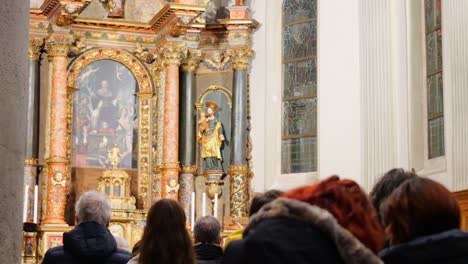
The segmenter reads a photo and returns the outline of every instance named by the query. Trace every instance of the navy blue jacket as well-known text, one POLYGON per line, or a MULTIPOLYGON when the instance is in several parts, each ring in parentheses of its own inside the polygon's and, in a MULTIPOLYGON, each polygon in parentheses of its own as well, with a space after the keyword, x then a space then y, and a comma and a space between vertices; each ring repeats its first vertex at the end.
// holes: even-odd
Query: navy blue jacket
POLYGON ((43 264, 126 264, 129 260, 131 256, 130 252, 118 249, 114 238, 107 228, 95 222, 85 222, 77 226, 69 232, 63 234, 63 246, 55 247, 48 250, 44 257, 43 264))
POLYGON ((456 229, 429 236, 421 237, 407 243, 388 248, 382 251, 380 255, 386 264, 403 264, 407 263, 416 264, 464 264, 468 263, 468 233, 456 229))

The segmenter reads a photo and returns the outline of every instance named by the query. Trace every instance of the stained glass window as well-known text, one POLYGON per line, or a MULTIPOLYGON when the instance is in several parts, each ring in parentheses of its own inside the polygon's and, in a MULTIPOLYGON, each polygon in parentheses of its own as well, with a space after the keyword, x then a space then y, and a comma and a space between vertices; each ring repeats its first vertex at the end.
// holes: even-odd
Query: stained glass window
POLYGON ((441 0, 425 0, 425 21, 426 43, 426 57, 427 89, 427 105, 428 127, 428 152, 429 159, 440 157, 445 155, 444 126, 443 86, 442 65, 442 38, 441 15, 441 0))
POLYGON ((282 173, 299 173, 316 171, 317 167, 317 47, 317 0, 283 0, 283 54, 282 58, 283 64, 283 83, 282 106, 283 117, 282 128, 282 173))

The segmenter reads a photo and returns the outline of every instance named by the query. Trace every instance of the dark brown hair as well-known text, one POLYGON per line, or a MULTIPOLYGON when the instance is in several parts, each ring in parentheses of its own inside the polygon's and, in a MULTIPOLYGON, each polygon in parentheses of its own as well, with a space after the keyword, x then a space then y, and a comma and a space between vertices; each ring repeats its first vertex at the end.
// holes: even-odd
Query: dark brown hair
POLYGON ((346 179, 342 180, 337 176, 332 176, 315 185, 298 188, 285 193, 282 197, 299 200, 317 206, 330 212, 341 226, 351 232, 358 240, 375 253, 377 253, 382 249, 384 240, 384 234, 381 226, 378 221, 376 212, 367 195, 356 182, 346 179))
POLYGON ((278 190, 270 190, 264 193, 257 193, 252 200, 249 212, 249 217, 256 213, 266 204, 271 202, 279 197, 283 194, 283 192, 278 190))
POLYGON ((139 264, 148 264, 152 263, 165 264, 194 264, 195 260, 192 241, 186 229, 186 217, 184 211, 177 201, 169 199, 162 199, 155 203, 149 210, 147 220, 142 239, 140 243, 139 254, 139 264))
POLYGON ((382 218, 380 210, 380 207, 393 192, 396 189, 405 182, 405 181, 418 176, 412 172, 408 172, 401 168, 396 168, 389 171, 382 176, 374 186, 370 194, 372 204, 377 211, 378 217, 381 222, 382 218))
POLYGON ((460 228, 460 209, 457 201, 451 193, 441 184, 427 178, 421 177, 414 177, 404 182, 400 187, 396 189, 382 206, 382 218, 385 229, 390 245, 395 245, 405 243, 419 237, 440 233, 452 229, 460 228))

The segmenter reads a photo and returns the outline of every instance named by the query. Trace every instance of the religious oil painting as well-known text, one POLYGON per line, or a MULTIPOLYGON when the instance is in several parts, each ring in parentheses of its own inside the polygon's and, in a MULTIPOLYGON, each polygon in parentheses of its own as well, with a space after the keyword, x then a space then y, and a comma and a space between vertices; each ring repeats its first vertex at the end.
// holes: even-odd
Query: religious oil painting
POLYGON ((121 159, 119 168, 135 168, 137 164, 137 149, 136 145, 138 117, 136 93, 138 89, 136 80, 131 71, 122 64, 111 60, 99 60, 86 67, 80 74, 77 81, 78 91, 74 94, 73 133, 73 146, 72 165, 76 167, 91 167, 104 168, 111 167, 109 156, 110 151, 117 145, 121 159))

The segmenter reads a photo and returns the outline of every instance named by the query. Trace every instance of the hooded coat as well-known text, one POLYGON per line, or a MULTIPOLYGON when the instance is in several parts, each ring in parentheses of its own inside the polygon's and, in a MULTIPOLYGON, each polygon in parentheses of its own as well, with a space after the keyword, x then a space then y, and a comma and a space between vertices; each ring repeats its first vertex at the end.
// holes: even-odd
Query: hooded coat
POLYGON ((68 233, 64 233, 63 238, 63 246, 60 246, 49 249, 46 253, 42 263, 45 264, 121 264, 127 263, 131 256, 130 252, 124 250, 118 249, 114 238, 107 228, 95 222, 86 222, 80 224, 68 233))
POLYGON ((457 264, 468 263, 468 233, 456 229, 433 235, 421 237, 404 244, 399 245, 388 248, 382 251, 380 255, 386 264, 403 264, 407 263, 416 264, 457 264))
POLYGON ((284 198, 280 198, 263 207, 259 212, 252 217, 249 224, 244 232, 244 240, 232 242, 226 250, 222 264, 240 263, 244 264, 251 263, 257 263, 282 264, 286 263, 305 264, 323 263, 332 264, 383 264, 380 258, 364 245, 347 230, 339 225, 335 218, 327 211, 318 207, 299 201, 284 198))

